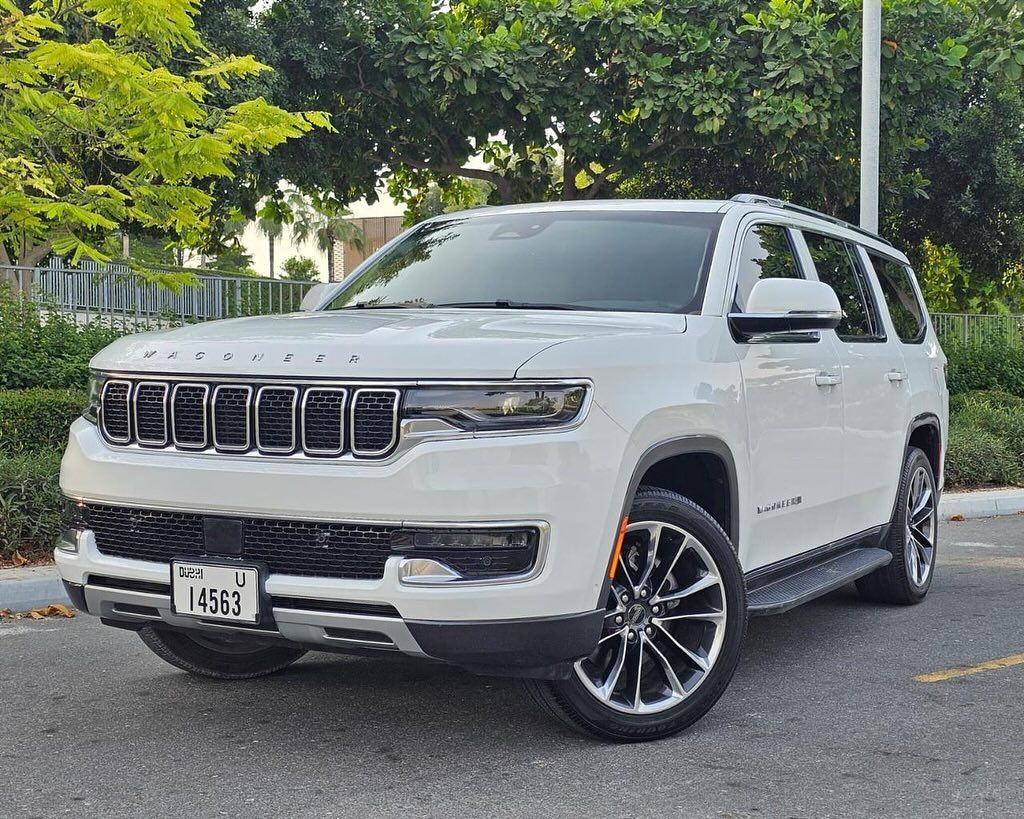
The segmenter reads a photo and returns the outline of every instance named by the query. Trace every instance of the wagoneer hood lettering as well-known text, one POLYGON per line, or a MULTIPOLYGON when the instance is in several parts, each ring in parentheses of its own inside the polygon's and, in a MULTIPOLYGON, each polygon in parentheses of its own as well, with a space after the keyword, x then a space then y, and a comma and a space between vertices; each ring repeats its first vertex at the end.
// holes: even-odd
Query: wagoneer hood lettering
POLYGON ((239 319, 124 337, 94 357, 92 364, 96 369, 144 372, 299 376, 368 379, 477 378, 510 378, 525 361, 552 345, 579 338, 631 334, 679 333, 685 329, 684 315, 575 313, 567 315, 541 311, 398 310, 359 312, 310 313, 239 319))

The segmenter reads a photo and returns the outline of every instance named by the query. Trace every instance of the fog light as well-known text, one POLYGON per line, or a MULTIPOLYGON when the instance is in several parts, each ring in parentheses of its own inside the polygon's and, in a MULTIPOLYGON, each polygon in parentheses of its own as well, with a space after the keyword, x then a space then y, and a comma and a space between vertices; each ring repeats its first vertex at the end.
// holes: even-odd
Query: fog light
POLYGON ((525 549, 536 547, 537 531, 532 529, 489 530, 474 530, 454 529, 452 530, 404 530, 395 532, 392 538, 392 548, 397 550, 476 549, 484 550, 503 549, 525 549))
POLYGON ((78 552, 80 538, 83 530, 75 528, 66 528, 59 534, 56 544, 57 549, 65 552, 74 553, 78 552))
POLYGON ((392 551, 406 556, 408 562, 413 560, 432 567, 429 573, 432 581, 438 573, 437 567, 448 569, 457 574, 457 578, 446 577, 444 581, 495 579, 526 574, 536 564, 540 532, 533 528, 494 528, 458 529, 412 529, 396 531, 391 538, 392 551))

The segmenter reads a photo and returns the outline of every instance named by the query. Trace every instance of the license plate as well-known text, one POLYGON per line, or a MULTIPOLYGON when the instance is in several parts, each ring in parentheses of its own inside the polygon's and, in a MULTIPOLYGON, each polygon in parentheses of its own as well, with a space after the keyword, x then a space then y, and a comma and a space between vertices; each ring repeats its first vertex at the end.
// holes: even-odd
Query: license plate
POLYGON ((256 568, 228 566, 204 563, 176 562, 171 563, 173 613, 210 620, 229 621, 256 624, 259 619, 259 573, 256 568))

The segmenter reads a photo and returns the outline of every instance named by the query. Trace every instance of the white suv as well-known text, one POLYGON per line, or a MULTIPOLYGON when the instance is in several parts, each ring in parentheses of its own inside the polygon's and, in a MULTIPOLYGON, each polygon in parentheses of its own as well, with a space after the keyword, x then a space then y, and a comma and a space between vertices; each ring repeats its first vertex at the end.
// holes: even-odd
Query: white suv
POLYGON ((479 673, 524 677, 537 700, 571 725, 612 740, 633 741, 669 735, 698 720, 722 694, 737 664, 747 616, 780 612, 853 581, 868 600, 907 604, 922 600, 933 577, 947 410, 945 363, 906 257, 877 236, 778 200, 746 195, 728 201, 563 203, 482 209, 438 217, 412 228, 372 256, 343 283, 326 289, 317 310, 292 315, 229 320, 122 338, 95 357, 90 407, 72 429, 60 476, 70 520, 54 554, 73 602, 110 625, 135 631, 158 656, 194 674, 235 680, 282 670, 310 649, 347 652, 392 651, 453 663, 479 673))

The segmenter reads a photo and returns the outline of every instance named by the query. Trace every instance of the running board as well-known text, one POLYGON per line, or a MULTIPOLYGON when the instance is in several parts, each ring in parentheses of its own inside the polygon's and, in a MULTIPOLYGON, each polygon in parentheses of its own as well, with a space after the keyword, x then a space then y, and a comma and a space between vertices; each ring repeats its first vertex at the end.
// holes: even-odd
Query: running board
POLYGON ((855 548, 757 588, 748 592, 748 612, 752 616, 779 614, 841 587, 890 563, 893 557, 890 551, 879 548, 855 548))

